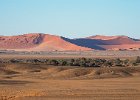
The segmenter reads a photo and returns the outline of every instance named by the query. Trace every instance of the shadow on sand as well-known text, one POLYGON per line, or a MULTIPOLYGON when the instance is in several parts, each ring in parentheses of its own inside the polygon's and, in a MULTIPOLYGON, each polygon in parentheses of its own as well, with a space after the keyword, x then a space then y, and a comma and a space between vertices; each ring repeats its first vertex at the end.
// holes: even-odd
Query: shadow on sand
POLYGON ((0 80, 0 85, 22 85, 30 83, 33 83, 28 81, 23 81, 13 80, 0 80))

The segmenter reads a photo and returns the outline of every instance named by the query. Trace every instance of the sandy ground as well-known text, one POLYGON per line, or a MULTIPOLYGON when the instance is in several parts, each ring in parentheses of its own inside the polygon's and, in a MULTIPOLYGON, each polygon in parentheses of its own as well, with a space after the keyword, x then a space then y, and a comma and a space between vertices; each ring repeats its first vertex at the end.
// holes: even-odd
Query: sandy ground
POLYGON ((139 100, 140 98, 140 77, 135 77, 131 78, 103 79, 97 80, 99 79, 91 80, 32 80, 28 81, 18 80, 7 80, 0 81, 0 87, 1 93, 0 91, 1 96, 1 100, 46 100, 139 100))
POLYGON ((112 58, 116 57, 116 58, 120 57, 118 58, 123 57, 133 57, 140 56, 140 50, 134 51, 100 51, 96 50, 98 51, 82 51, 80 52, 76 51, 78 52, 74 51, 62 51, 46 52, 26 52, 18 51, 20 52, 12 51, 14 52, 8 51, 4 52, 0 52, 0 57, 3 58, 77 58, 81 57, 94 58, 112 58))
MULTIPOLYGON (((140 100, 140 66, 134 67, 128 67, 124 68, 119 67, 115 68, 92 68, 72 67, 67 66, 65 67, 61 67, 63 66, 57 67, 44 65, 32 64, 0 64, 0 100, 140 100)), ((113 50, 110 54, 108 51, 104 51, 100 52, 96 51, 98 52, 93 52, 81 53, 78 55, 79 52, 75 54, 71 53, 65 55, 62 51, 60 54, 49 54, 51 55, 46 54, 28 55, 29 54, 23 55, 25 54, 1 54, 0 56, 2 59, 7 58, 5 59, 14 58, 40 58, 61 57, 59 58, 68 57, 72 58, 75 57, 129 57, 135 57, 139 55, 140 55, 140 51, 129 52, 131 51, 122 52, 124 51, 114 52, 113 50)))
POLYGON ((140 98, 140 67, 130 68, 91 68, 69 67, 58 67, 42 65, 12 64, 4 66, 3 68, 1 64, 0 75, 0 100, 139 100, 140 98))

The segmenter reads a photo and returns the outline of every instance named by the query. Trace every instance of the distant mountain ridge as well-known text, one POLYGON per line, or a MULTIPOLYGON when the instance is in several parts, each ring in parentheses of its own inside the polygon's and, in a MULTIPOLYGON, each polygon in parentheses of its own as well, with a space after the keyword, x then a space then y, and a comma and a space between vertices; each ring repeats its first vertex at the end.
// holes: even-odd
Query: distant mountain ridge
POLYGON ((127 36, 108 36, 98 35, 82 38, 75 39, 71 39, 64 37, 54 35, 39 33, 28 33, 30 34, 26 34, 14 36, 0 36, 0 49, 3 50, 3 49, 10 50, 16 50, 33 51, 70 51, 78 51, 95 50, 139 50, 140 48, 140 40, 138 39, 134 39, 127 36))

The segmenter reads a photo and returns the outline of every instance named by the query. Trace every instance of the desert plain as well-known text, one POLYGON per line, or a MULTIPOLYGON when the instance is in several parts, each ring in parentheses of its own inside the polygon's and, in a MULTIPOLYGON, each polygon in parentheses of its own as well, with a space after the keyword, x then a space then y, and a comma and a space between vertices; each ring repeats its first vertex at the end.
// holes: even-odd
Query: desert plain
POLYGON ((49 65, 45 63, 31 63, 32 59, 38 60, 47 59, 76 59, 84 57, 88 59, 90 58, 109 59, 124 59, 135 60, 137 56, 140 56, 140 51, 94 51, 80 52, 82 51, 76 52, 56 52, 58 51, 52 52, 22 52, 20 51, 16 52, 2 51, 0 55, 0 100, 140 100, 140 67, 139 63, 135 65, 121 66, 105 67, 107 66, 101 67, 97 67, 71 66, 49 65), (20 61, 29 60, 29 63, 18 62, 20 61))

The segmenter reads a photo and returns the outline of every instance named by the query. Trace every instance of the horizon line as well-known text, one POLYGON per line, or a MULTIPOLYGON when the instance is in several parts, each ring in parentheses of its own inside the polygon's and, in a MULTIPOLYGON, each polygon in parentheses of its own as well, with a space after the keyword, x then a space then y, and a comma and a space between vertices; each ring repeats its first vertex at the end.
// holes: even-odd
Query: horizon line
MULTIPOLYGON (((35 34, 45 34, 48 35, 46 34, 51 35, 57 36, 64 37, 66 36, 64 36, 56 34, 47 33, 39 32, 30 32, 26 33, 23 33, 11 35, 0 35, 1 36, 18 36, 22 35, 35 34)), ((119 36, 125 36, 131 38, 133 38, 131 37, 123 34, 121 35, 107 35, 97 34, 93 34, 95 35, 90 35, 83 37, 75 37, 78 38, 85 38, 95 36, 104 36, 108 37, 119 36)), ((133 37, 134 39, 138 39, 140 38, 133 37)), ((74 39, 76 38, 72 38, 70 39, 74 39)), ((69 38, 69 37, 65 37, 68 38, 69 38)))

